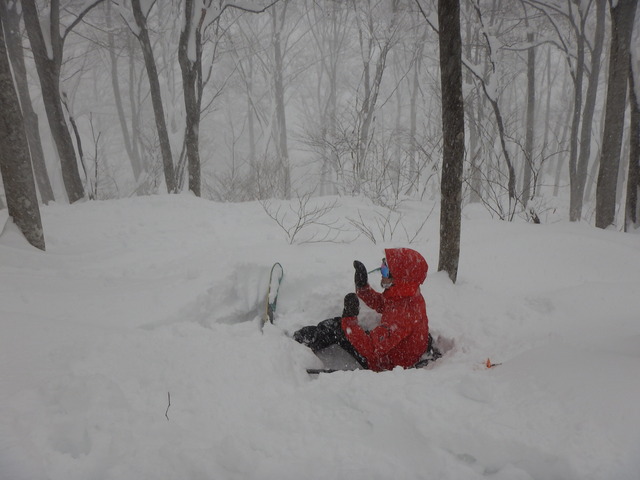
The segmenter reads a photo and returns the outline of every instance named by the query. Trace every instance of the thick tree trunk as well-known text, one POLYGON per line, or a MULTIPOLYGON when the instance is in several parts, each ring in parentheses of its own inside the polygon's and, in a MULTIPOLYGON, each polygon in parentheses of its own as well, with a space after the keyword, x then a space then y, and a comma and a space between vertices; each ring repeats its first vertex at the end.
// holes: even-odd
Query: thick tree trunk
POLYGON ((21 106, 27 138, 29 145, 36 182, 40 193, 41 200, 45 205, 55 200, 45 162, 41 141, 37 115, 33 108, 29 91, 20 30, 20 14, 17 10, 18 2, 7 4, 7 0, 0 0, 0 16, 3 23, 6 39, 6 44, 16 81, 16 85, 21 106))
POLYGON ((185 143, 188 168, 189 190, 197 196, 201 196, 201 166, 199 153, 200 95, 202 82, 201 61, 202 50, 201 39, 201 19, 205 18, 203 13, 194 11, 194 0, 185 0, 184 6, 185 10, 185 25, 181 33, 179 42, 178 55, 182 76, 186 119, 185 132, 185 143), (190 41, 194 42, 192 54, 194 58, 189 57, 190 41))
POLYGON ((47 33, 50 37, 51 58, 48 53, 34 0, 23 0, 22 5, 25 24, 27 31, 40 81, 44 105, 54 142, 61 162, 62 176, 69 202, 74 203, 84 197, 84 188, 80 177, 77 159, 71 136, 65 117, 61 99, 60 84, 60 71, 62 60, 62 41, 59 30, 59 2, 55 0, 51 2, 49 25, 51 30, 47 33))
POLYGON ((29 148, 23 122, 18 98, 13 81, 5 43, 2 22, 0 22, 0 113, 0 171, 2 175, 9 215, 27 239, 35 247, 45 251, 45 243, 32 168, 29 153, 29 148))
POLYGON ((615 223, 617 185, 624 125, 624 120, 629 69, 631 36, 638 0, 626 0, 617 2, 615 6, 611 5, 612 33, 606 108, 602 148, 596 193, 596 227, 601 228, 606 228, 615 223))
POLYGON ((133 0, 131 2, 134 18, 139 30, 137 36, 141 46, 149 83, 152 103, 160 147, 167 190, 170 193, 175 193, 177 189, 173 159, 167 127, 164 111, 158 74, 155 60, 147 29, 146 18, 142 10, 140 0, 133 0))
POLYGON ((460 14, 459 0, 438 0, 438 7, 440 66, 442 101, 443 147, 443 160, 441 188, 440 242, 438 271, 445 270, 454 283, 457 278, 460 248, 462 197, 462 180, 465 142, 464 137, 464 109, 462 89, 462 76, 460 14))

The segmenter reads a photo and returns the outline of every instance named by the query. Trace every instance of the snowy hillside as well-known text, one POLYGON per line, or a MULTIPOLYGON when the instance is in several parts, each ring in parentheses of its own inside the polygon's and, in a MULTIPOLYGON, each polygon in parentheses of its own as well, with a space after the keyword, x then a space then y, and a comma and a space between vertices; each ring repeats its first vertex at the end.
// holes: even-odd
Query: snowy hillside
MULTIPOLYGON (((297 233, 293 243, 259 203, 217 204, 184 194, 44 207, 42 211, 48 252, 33 250, 8 226, 0 240, 0 480, 279 479, 490 479, 638 480, 640 474, 640 236, 561 222, 543 225, 497 222, 475 207, 464 212, 459 280, 454 287, 445 274, 437 273, 438 213, 430 204, 404 202, 396 229, 364 199, 343 198, 315 199, 320 206, 336 202, 325 218, 297 233), (360 371, 308 376, 305 369, 322 366, 319 359, 285 334, 341 312, 343 295, 353 290, 353 259, 360 259, 370 270, 378 266, 386 246, 410 246, 422 252, 432 268, 423 289, 432 331, 447 353, 428 369, 378 373, 360 371), (277 260, 285 269, 275 326, 258 327, 269 268, 277 260), (366 225, 377 244, 360 234, 366 225), (331 242, 302 243, 314 236, 331 242), (486 369, 486 358, 502 365, 486 369)), ((362 322, 375 322, 375 314, 363 307, 362 322)))

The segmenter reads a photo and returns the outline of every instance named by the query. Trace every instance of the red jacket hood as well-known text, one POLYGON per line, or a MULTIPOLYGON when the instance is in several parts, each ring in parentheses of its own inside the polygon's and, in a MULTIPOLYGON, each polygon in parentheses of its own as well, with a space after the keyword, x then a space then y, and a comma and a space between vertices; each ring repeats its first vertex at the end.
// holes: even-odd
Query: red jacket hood
POLYGON ((418 252, 412 249, 406 248, 394 248, 392 249, 385 249, 385 253, 388 267, 395 284, 422 284, 426 279, 428 268, 428 264, 422 255, 418 252))

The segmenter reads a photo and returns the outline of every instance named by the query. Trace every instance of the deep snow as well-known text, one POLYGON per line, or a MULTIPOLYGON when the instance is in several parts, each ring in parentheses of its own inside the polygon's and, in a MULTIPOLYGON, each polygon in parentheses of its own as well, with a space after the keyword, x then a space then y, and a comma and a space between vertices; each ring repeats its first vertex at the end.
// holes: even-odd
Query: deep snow
MULTIPOLYGON (((406 201, 401 207, 402 219, 395 231, 383 231, 376 209, 363 199, 339 198, 313 200, 321 205, 335 200, 333 242, 289 244, 285 234, 257 203, 219 205, 184 194, 44 207, 42 211, 48 252, 31 249, 10 225, 0 237, 0 472, 1 480, 170 479, 507 479, 640 479, 640 236, 556 221, 543 225, 492 221, 478 206, 465 209, 459 279, 454 286, 443 273, 437 273, 438 233, 437 208, 420 230, 432 204, 406 201), (432 268, 423 289, 432 331, 448 352, 429 369, 376 373, 361 370, 309 377, 304 369, 322 366, 318 358, 285 334, 341 312, 343 296, 353 289, 353 259, 361 259, 370 270, 378 265, 385 246, 410 246, 422 252, 432 268), (269 268, 277 260, 286 268, 275 325, 258 328, 269 268), (379 241, 374 245, 347 220, 361 217, 379 241), (485 359, 502 364, 487 370, 485 359)), ((375 323, 375 314, 363 307, 362 322, 375 323)), ((296 240, 310 238, 312 227, 301 231, 296 240)))

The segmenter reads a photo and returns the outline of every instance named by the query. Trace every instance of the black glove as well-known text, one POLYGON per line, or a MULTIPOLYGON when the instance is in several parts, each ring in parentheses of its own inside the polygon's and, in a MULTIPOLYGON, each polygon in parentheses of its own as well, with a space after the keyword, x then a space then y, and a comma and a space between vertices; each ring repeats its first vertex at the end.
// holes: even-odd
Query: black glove
POLYGON ((357 317, 359 313, 359 299, 355 293, 350 293, 345 296, 344 301, 344 307, 342 315, 343 318, 348 317, 357 317))
POLYGON ((353 263, 355 270, 354 280, 356 289, 363 288, 368 284, 368 276, 366 268, 360 261, 355 260, 353 263))

